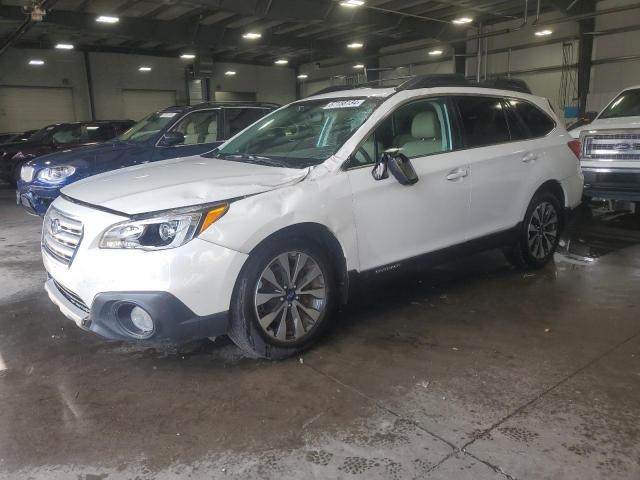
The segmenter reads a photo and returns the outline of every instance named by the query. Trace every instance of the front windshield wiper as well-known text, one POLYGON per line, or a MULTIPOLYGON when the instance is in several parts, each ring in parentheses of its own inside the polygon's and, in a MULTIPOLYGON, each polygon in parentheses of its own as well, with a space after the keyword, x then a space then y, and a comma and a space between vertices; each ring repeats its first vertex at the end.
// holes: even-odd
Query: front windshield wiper
POLYGON ((217 152, 213 154, 217 158, 227 160, 236 161, 240 161, 248 163, 279 167, 287 168, 287 164, 285 163, 271 158, 258 155, 246 154, 224 154, 220 152, 217 152))

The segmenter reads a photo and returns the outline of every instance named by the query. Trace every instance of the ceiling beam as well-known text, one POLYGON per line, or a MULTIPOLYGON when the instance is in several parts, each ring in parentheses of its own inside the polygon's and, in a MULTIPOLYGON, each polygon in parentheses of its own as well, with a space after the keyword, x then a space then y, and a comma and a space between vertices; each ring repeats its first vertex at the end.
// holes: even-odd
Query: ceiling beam
MULTIPOLYGON (((153 41, 173 44, 177 47, 186 46, 205 49, 227 46, 242 47, 253 45, 241 37, 243 32, 238 29, 225 29, 215 25, 204 25, 191 21, 168 21, 136 17, 121 17, 117 24, 101 24, 95 22, 95 15, 75 11, 59 10, 51 10, 44 16, 43 23, 66 27, 87 34, 109 34, 116 37, 146 42, 153 41)), ((344 50, 344 45, 326 41, 317 41, 269 32, 265 32, 259 42, 260 46, 281 47, 309 50, 324 55, 337 55, 344 50)), ((0 6, 0 16, 17 21, 23 21, 25 16, 20 7, 8 6, 0 6)))

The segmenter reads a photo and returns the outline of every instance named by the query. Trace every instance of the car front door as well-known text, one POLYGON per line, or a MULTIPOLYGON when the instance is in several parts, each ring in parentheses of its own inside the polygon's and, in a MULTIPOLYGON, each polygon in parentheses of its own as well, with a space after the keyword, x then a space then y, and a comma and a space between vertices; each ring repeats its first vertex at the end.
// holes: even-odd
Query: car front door
POLYGON ((199 110, 187 114, 173 125, 168 131, 182 134, 184 137, 184 141, 177 144, 171 145, 166 144, 163 137, 157 142, 153 158, 157 160, 198 155, 210 151, 218 145, 223 134, 220 109, 215 109, 199 110))
POLYGON ((361 271, 394 270, 404 260, 464 242, 469 214, 470 189, 469 166, 465 155, 456 151, 457 133, 454 127, 451 105, 447 98, 425 98, 401 106, 381 123, 352 156, 349 162, 347 174, 352 188, 360 267, 361 271), (375 180, 372 175, 373 162, 385 151, 399 151, 409 158, 419 178, 418 182, 409 186, 401 185, 392 175, 382 180, 375 180))

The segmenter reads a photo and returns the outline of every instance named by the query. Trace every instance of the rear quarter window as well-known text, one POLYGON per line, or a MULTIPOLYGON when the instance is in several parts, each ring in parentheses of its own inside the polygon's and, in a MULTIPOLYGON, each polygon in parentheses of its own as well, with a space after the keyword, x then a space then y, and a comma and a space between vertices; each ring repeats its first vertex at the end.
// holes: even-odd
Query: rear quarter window
POLYGON ((545 136, 555 128, 555 122, 546 113, 536 106, 526 101, 518 99, 508 99, 509 105, 510 105, 526 126, 530 132, 532 138, 541 137, 545 136))

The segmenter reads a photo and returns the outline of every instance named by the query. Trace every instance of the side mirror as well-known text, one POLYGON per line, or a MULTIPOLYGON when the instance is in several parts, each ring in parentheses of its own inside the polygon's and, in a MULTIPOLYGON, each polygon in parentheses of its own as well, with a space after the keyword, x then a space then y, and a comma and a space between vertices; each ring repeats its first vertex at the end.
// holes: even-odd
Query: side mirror
POLYGON ((162 138, 161 145, 167 147, 178 145, 184 143, 185 137, 183 133, 176 131, 172 131, 164 134, 162 138))
POLYGON ((388 178, 388 171, 392 174, 401 185, 409 186, 417 183, 419 179, 408 157, 401 153, 392 154, 385 151, 376 163, 372 172, 372 175, 375 180, 380 180, 388 178))

